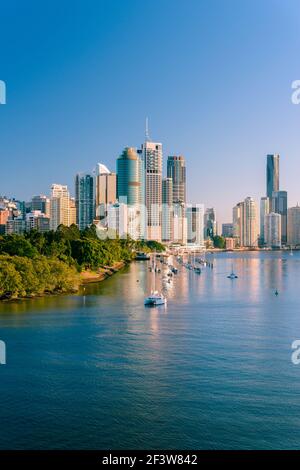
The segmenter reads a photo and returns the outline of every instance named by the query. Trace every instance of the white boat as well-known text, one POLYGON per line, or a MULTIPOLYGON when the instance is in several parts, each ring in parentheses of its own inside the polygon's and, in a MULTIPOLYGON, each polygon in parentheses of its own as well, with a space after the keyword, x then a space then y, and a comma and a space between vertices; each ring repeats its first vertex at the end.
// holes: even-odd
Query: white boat
POLYGON ((164 305, 167 303, 167 299, 161 294, 157 291, 153 291, 150 296, 145 298, 144 303, 146 305, 151 305, 155 306, 160 305, 164 305))
POLYGON ((155 287, 156 271, 156 265, 153 265, 152 273, 152 279, 151 294, 147 297, 144 300, 144 305, 151 306, 165 305, 167 303, 167 299, 162 294, 157 291, 155 287))

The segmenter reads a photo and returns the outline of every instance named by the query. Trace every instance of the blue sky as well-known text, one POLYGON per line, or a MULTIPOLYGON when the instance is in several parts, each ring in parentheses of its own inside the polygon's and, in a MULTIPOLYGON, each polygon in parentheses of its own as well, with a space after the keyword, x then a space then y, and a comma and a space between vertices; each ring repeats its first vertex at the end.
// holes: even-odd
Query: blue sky
POLYGON ((295 0, 93 0, 77 1, 55 0, 42 2, 34 0, 20 1, 1 2, 0 57, 0 78, 7 83, 7 104, 0 107, 0 150, 1 160, 0 193, 27 200, 34 194, 48 192, 52 182, 68 184, 73 193, 74 176, 77 171, 90 171, 99 160, 115 170, 115 160, 125 145, 138 146, 143 142, 145 117, 149 116, 151 138, 163 142, 165 161, 168 154, 184 154, 187 160, 188 196, 190 201, 216 207, 221 222, 230 220, 232 205, 250 194, 257 199, 265 193, 265 154, 276 152, 281 153, 281 189, 289 190, 289 205, 294 205, 300 198, 299 176, 300 164, 300 107, 291 103, 291 82, 300 78, 300 3, 295 0))

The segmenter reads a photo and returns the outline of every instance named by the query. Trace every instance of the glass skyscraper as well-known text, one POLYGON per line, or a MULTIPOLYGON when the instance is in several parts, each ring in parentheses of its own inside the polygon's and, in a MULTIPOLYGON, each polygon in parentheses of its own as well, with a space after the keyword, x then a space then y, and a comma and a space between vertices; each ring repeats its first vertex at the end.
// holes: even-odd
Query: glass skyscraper
MULTIPOLYGON (((266 185, 267 193, 266 195, 269 199, 271 204, 274 190, 275 191, 279 191, 279 158, 280 158, 278 154, 268 154, 267 157, 266 185)), ((272 207, 270 207, 270 212, 272 209, 272 207)))
POLYGON ((167 162, 167 177, 172 178, 173 184, 173 203, 181 203, 186 204, 186 173, 185 158, 182 156, 169 156, 167 162))
POLYGON ((141 186, 140 177, 140 166, 139 168, 140 161, 136 149, 132 147, 126 147, 122 153, 117 160, 117 196, 120 202, 125 203, 129 205, 136 205, 140 203, 141 196, 140 195, 141 186))
POLYGON ((274 191, 272 195, 272 211, 276 213, 281 215, 281 241, 283 245, 287 244, 287 216, 288 212, 287 203, 287 192, 285 191, 274 191))
POLYGON ((76 222, 79 229, 83 230, 92 224, 95 216, 94 189, 94 177, 90 174, 80 173, 76 175, 75 184, 75 193, 76 215, 76 222))

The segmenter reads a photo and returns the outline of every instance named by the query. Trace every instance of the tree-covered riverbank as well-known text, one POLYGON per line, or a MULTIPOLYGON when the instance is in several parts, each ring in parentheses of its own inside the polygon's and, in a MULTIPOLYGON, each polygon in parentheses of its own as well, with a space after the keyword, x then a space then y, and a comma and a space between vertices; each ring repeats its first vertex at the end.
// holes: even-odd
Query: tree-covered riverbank
POLYGON ((130 239, 113 239, 101 240, 97 237, 95 225, 81 232, 74 225, 70 227, 60 226, 56 232, 52 231, 43 233, 32 231, 23 235, 8 235, 0 237, 0 300, 7 299, 13 299, 51 294, 70 292, 76 292, 82 282, 81 273, 90 271, 99 273, 103 270, 121 263, 127 263, 134 259, 136 250, 145 251, 162 250, 163 246, 155 242, 134 241, 130 239))

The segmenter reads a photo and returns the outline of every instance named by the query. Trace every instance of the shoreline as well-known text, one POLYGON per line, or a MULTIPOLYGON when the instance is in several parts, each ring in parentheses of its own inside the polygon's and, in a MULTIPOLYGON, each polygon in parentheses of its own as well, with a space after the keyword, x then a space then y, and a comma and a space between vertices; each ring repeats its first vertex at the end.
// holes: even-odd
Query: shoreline
POLYGON ((7 303, 14 302, 18 302, 26 300, 37 299, 48 297, 52 297, 66 295, 77 295, 80 289, 89 284, 102 282, 115 274, 125 267, 129 263, 124 261, 119 262, 115 263, 111 266, 106 266, 98 268, 98 272, 89 270, 86 270, 79 273, 80 281, 77 288, 68 291, 46 292, 42 294, 29 295, 20 297, 4 298, 0 298, 0 302, 7 303))
POLYGON ((81 272, 80 275, 81 282, 80 283, 79 288, 88 284, 93 283, 101 282, 115 274, 125 267, 127 263, 123 261, 120 261, 111 266, 105 266, 98 269, 98 273, 97 271, 86 270, 81 272))

